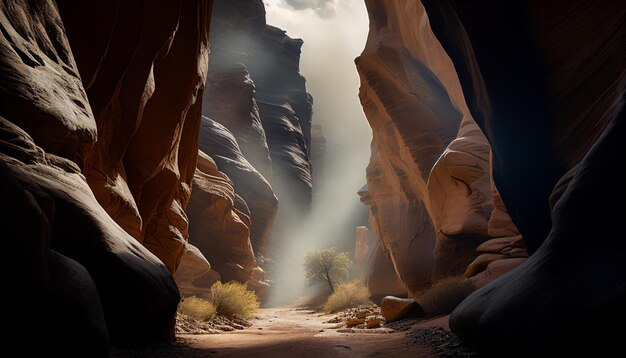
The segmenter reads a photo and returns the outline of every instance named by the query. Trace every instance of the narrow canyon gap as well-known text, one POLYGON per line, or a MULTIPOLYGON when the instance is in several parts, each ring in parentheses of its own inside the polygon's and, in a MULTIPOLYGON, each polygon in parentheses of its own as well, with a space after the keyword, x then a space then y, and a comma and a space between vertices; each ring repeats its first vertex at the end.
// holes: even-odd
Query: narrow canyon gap
MULTIPOLYGON (((0 0, 0 244, 8 294, 3 299, 11 344, 32 347, 31 322, 37 322, 39 343, 52 353, 106 357, 121 346, 148 347, 163 343, 165 352, 174 353, 180 297, 211 298, 216 282, 236 282, 266 305, 255 325, 272 333, 271 316, 295 330, 271 338, 288 342, 275 352, 313 347, 321 352, 374 354, 386 344, 407 345, 412 354, 431 356, 430 348, 414 340, 419 323, 405 333, 348 342, 376 320, 384 327, 400 318, 429 319, 431 307, 450 299, 453 306, 436 313, 439 326, 451 329, 467 348, 488 355, 526 356, 550 353, 601 355, 618 347, 623 330, 605 328, 626 318, 626 248, 619 227, 626 213, 620 174, 624 164, 624 95, 626 91, 626 5, 614 0, 539 1, 362 0, 0 0), (318 317, 309 324, 299 325, 306 315, 285 307, 318 290, 306 285, 302 259, 307 252, 334 246, 357 263, 351 277, 366 286, 376 314, 347 331, 347 320, 332 328, 318 317), (431 295, 446 284, 468 288, 456 298, 431 295), (296 336, 314 347, 289 342, 296 336)), ((227 337, 250 350, 271 346, 253 326, 227 337)), ((201 335, 196 353, 208 354, 212 339, 201 335)))

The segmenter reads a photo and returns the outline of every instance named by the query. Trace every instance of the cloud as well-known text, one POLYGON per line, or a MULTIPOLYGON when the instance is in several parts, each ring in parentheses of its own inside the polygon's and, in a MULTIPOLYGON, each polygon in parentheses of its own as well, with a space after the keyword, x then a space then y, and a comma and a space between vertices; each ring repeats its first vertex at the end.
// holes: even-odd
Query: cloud
POLYGON ((327 19, 335 17, 337 13, 336 4, 336 0, 284 0, 285 3, 290 7, 295 10, 312 10, 321 18, 327 19))

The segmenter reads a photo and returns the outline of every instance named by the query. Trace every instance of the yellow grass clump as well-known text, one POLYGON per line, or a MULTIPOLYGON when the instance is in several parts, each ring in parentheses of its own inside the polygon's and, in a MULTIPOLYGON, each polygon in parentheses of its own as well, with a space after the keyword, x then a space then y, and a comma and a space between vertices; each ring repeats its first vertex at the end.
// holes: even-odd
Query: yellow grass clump
POLYGON ((214 306, 218 315, 222 316, 231 317, 235 316, 246 319, 251 318, 260 307, 259 300, 254 292, 247 290, 246 285, 232 281, 227 283, 216 282, 211 288, 209 300, 214 306))
POLYGON ((476 289, 470 281, 460 277, 454 277, 441 280, 435 283, 432 287, 421 294, 416 299, 424 311, 427 317, 431 317, 435 316, 448 314, 452 312, 457 305, 476 289))
POLYGON ((338 285, 333 293, 328 298, 324 306, 324 310, 332 312, 336 312, 344 309, 357 307, 364 304, 371 304, 370 298, 370 293, 367 287, 363 283, 356 281, 339 285, 338 285))
POLYGON ((216 317, 216 307, 210 302, 204 299, 193 296, 191 297, 183 298, 178 307, 178 312, 185 315, 204 321, 208 321, 216 317))

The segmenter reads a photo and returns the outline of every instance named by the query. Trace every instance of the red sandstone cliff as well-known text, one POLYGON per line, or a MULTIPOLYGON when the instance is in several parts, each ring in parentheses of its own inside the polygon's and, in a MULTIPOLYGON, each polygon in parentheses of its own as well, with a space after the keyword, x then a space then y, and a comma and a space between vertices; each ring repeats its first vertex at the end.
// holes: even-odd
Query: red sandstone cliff
POLYGON ((180 295, 170 273, 176 269, 184 250, 188 227, 184 210, 188 201, 197 158, 201 100, 208 65, 208 32, 212 1, 167 1, 153 2, 38 0, 36 1, 0 1, 0 112, 1 122, 0 150, 3 184, 2 223, 8 230, 2 236, 3 250, 17 253, 1 263, 9 270, 18 267, 28 280, 16 282, 12 289, 31 298, 38 297, 36 310, 13 308, 23 316, 11 313, 7 321, 38 321, 47 333, 43 339, 51 350, 87 355, 106 354, 108 342, 141 342, 173 339, 174 312, 180 295), (80 336, 71 348, 60 334, 72 331, 80 336))
MULTIPOLYGON (((364 52, 355 60, 361 79, 360 99, 373 132, 372 155, 367 171, 368 189, 360 193, 363 201, 369 205, 371 225, 399 278, 404 283, 409 294, 414 294, 441 278, 463 274, 470 263, 477 257, 476 247, 492 237, 517 235, 501 205, 494 211, 494 198, 490 181, 490 146, 467 108, 461 87, 452 62, 430 29, 428 18, 421 3, 417 1, 366 1, 370 19, 370 31, 364 52), (497 231, 502 227, 511 227, 511 232, 497 231)), ((474 273, 485 269, 485 264, 474 273)))

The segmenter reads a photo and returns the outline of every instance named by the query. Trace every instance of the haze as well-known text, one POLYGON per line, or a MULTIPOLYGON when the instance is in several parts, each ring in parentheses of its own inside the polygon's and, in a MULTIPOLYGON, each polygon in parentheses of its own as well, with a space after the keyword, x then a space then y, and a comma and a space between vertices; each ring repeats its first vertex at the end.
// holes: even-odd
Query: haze
MULTIPOLYGON (((327 141, 327 153, 323 172, 334 173, 314 185, 316 195, 311 216, 305 225, 296 229, 289 247, 284 248, 285 252, 279 256, 284 266, 290 268, 284 274, 271 278, 275 281, 269 302, 284 303, 294 299, 293 295, 302 293, 303 282, 302 258, 305 252, 313 249, 332 246, 347 248, 354 244, 354 227, 346 227, 358 210, 365 210, 356 193, 365 183, 365 171, 370 155, 371 130, 363 113, 358 96, 359 78, 353 60, 362 52, 368 33, 368 17, 364 3, 360 0, 266 0, 267 23, 284 29, 290 37, 303 39, 300 71, 307 80, 307 89, 314 98, 313 113, 313 124, 321 124, 327 141)), ((313 171, 322 169, 313 167, 313 171)))

